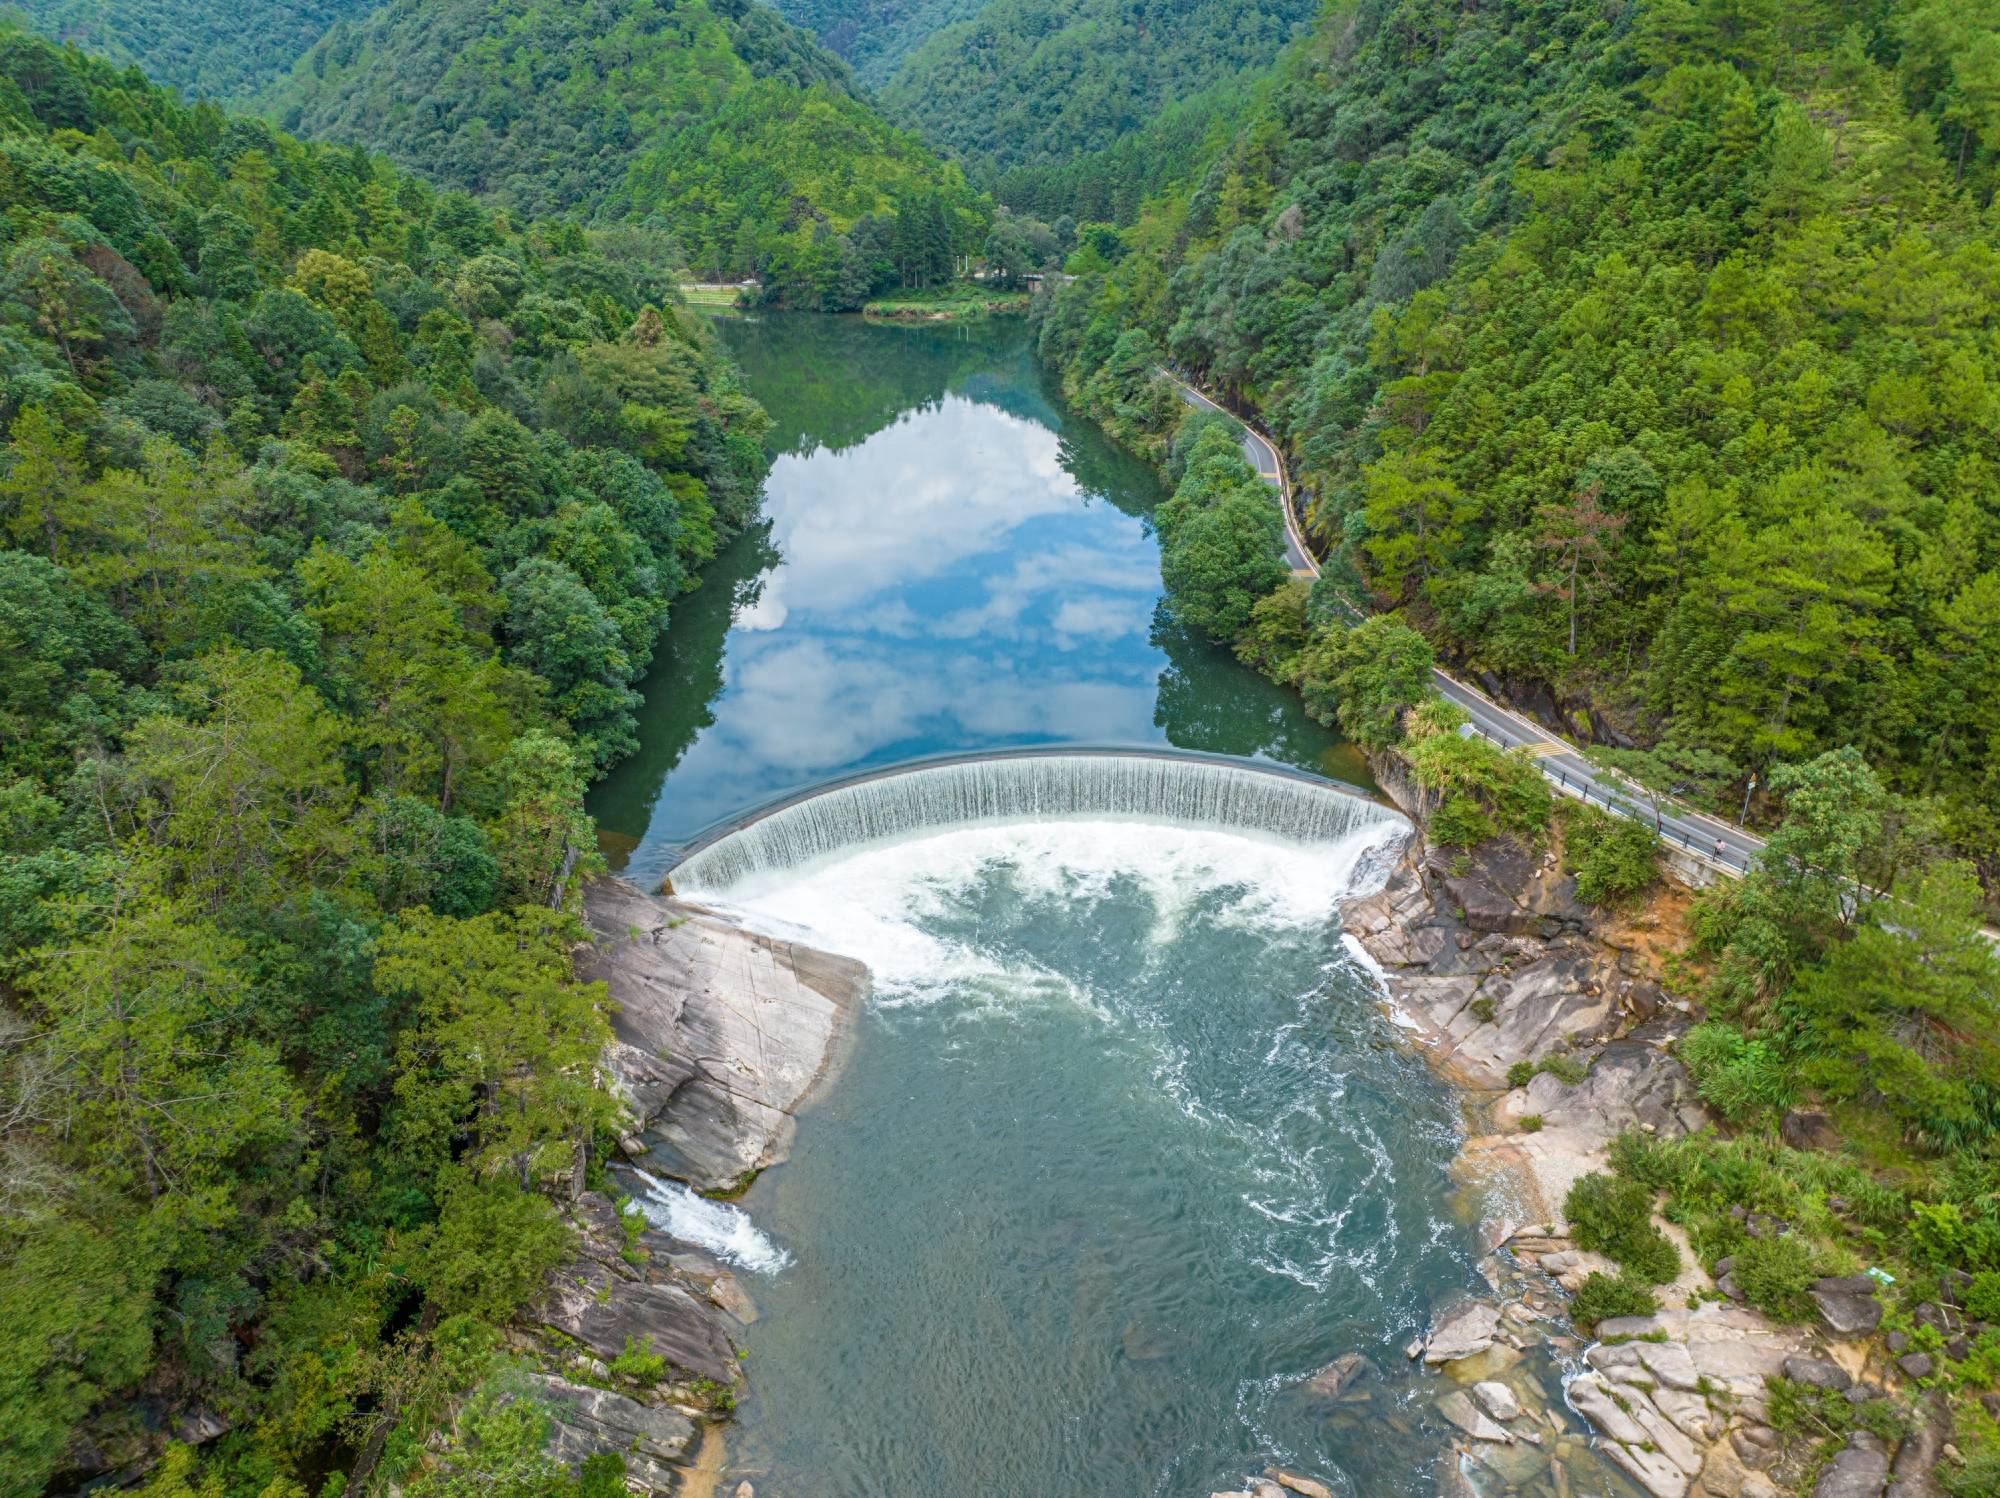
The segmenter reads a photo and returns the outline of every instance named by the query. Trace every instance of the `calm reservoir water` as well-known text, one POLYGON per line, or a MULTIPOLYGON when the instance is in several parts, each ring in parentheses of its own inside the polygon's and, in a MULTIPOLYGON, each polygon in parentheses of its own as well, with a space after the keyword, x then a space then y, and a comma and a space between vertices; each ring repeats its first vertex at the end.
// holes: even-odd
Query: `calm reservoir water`
POLYGON ((879 326, 852 319, 791 314, 717 323, 775 425, 763 528, 739 538, 706 569, 703 586, 681 602, 646 683, 639 751, 596 789, 591 808, 636 883, 654 882, 690 836, 773 795, 849 770, 938 752, 1059 742, 1158 743, 1264 757, 1366 785, 1361 758, 1305 716, 1298 700, 1159 614, 1159 554, 1146 517, 1164 495, 1155 474, 1060 406, 1017 319, 957 328, 879 326))
MULTIPOLYGON (((948 1495, 1204 1498, 1277 1463, 1359 1496, 1432 1494, 1443 1438, 1399 1350, 1439 1301, 1478 1287, 1471 1230, 1450 1200, 1457 1107, 1397 1040, 1336 924, 1336 900, 1379 879, 1400 829, 1388 820, 1315 844, 1117 817, 943 829, 694 892, 753 921, 866 959, 876 983, 841 1076, 802 1120, 791 1163, 765 1174, 736 1207, 660 1198, 660 1217, 735 1259, 762 1315, 746 1330, 748 1395, 728 1438, 731 1478, 751 1477, 761 1498, 944 1498, 948 1495), (1348 1351, 1368 1355, 1383 1373, 1344 1402, 1311 1393, 1309 1377, 1348 1351)), ((946 749, 1073 740, 1168 743, 1263 757, 1353 777, 1359 764, 1280 692, 1160 616, 1153 477, 1064 412, 1032 365, 1020 327, 936 331, 787 316, 725 325, 755 392, 778 421, 767 534, 740 541, 679 611, 649 690, 642 752, 599 791, 593 810, 630 844, 628 873, 650 880, 691 833, 780 791, 846 769, 946 749)))

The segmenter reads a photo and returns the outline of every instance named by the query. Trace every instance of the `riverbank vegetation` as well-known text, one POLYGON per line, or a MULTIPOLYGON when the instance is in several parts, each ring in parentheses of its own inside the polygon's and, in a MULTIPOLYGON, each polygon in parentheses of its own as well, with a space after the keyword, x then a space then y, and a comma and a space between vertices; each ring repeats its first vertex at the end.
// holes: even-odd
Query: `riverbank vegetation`
POLYGON ((176 1428, 220 1436, 161 1467, 149 1492, 302 1494, 365 1459, 407 1465, 448 1396, 480 1376, 506 1318, 564 1248, 555 1202, 578 1190, 615 1106, 596 1074, 608 1033, 602 990, 572 977, 570 890, 596 856, 582 786, 633 744, 633 692, 676 593, 756 508, 765 422, 698 320, 674 305, 652 234, 515 223, 455 192, 438 192, 355 148, 313 146, 0 26, 0 426, 0 1250, 0 1489, 21 1493, 142 1458, 176 1428))
POLYGON ((1421 20, 1404 4, 1343 6, 1280 66, 1268 98, 1199 176, 1123 233, 1124 257, 1063 292, 1043 320, 1042 350, 1119 430, 1173 413, 1142 388, 1167 355, 1260 410, 1287 445, 1336 589, 1357 604, 1396 611, 1450 659, 1591 740, 1700 748, 1733 765, 1733 785, 1853 742, 1931 837, 2000 876, 2000 710, 1995 515, 1985 499, 1995 461, 1991 208, 2000 144, 1978 102, 1991 26, 1957 8, 1911 1, 1859 18, 1829 3, 1728 19, 1712 7, 1651 5, 1620 13, 1546 0, 1421 20))

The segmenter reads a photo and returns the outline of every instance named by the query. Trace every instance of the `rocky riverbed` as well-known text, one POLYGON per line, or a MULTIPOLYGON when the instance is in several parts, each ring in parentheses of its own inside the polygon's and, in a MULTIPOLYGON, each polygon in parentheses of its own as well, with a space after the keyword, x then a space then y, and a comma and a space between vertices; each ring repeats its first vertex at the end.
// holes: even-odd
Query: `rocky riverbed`
MULTIPOLYGON (((1898 1382, 1893 1350, 1871 1339, 1881 1315, 1868 1281, 1824 1281, 1814 1289, 1821 1325, 1782 1328, 1742 1304, 1723 1263, 1713 1284, 1681 1242, 1686 1269, 1654 1316, 1604 1321, 1586 1338, 1568 1322, 1568 1298, 1591 1272, 1616 1268, 1570 1241, 1561 1215, 1568 1190, 1627 1128, 1671 1137, 1709 1122, 1673 1049, 1691 1014, 1664 979, 1663 959, 1678 940, 1681 895, 1670 890, 1645 911, 1612 919, 1582 906, 1555 860, 1500 842, 1463 854, 1415 837, 1379 892, 1348 905, 1343 924, 1380 970, 1386 1000, 1423 1055, 1465 1094, 1469 1129, 1456 1166, 1481 1237, 1488 1294, 1443 1304, 1393 1368, 1353 1353, 1337 1356, 1302 1391, 1344 1417, 1415 1437, 1419 1426, 1455 1432, 1440 1498, 1614 1498, 1770 1498, 1799 1488, 1769 1417, 1767 1381, 1780 1376, 1863 1400, 1898 1382)), ((590 887, 585 912, 596 942, 579 967, 607 983, 617 1007, 609 1069, 630 1110, 627 1159, 707 1192, 726 1192, 786 1155, 796 1111, 831 1069, 869 977, 859 962, 737 928, 702 908, 606 879, 590 887)), ((578 1249, 523 1327, 521 1346, 542 1369, 529 1390, 553 1411, 552 1451, 568 1462, 617 1450, 639 1491, 711 1494, 726 1467, 713 1426, 731 1407, 741 1377, 736 1334, 756 1312, 729 1266, 651 1226, 622 1219, 608 1196, 592 1192, 577 1204, 578 1249), (633 1379, 616 1363, 635 1344, 666 1359, 665 1378, 633 1379)), ((1929 1473, 1950 1433, 1934 1418, 1894 1449, 1860 1433, 1811 1487, 1816 1498, 1938 1498, 1929 1473)), ((1217 1498, 1320 1498, 1340 1490, 1323 1475, 1268 1466, 1217 1498)))
MULTIPOLYGON (((1896 1349, 1871 1340, 1882 1313, 1866 1277, 1819 1281, 1812 1293, 1821 1318, 1816 1327, 1778 1326, 1744 1304, 1723 1263, 1713 1284, 1670 1224, 1686 1267, 1653 1316, 1604 1320, 1586 1340, 1566 1320, 1566 1298, 1592 1272, 1617 1268, 1568 1240, 1561 1207, 1576 1179, 1604 1165, 1610 1143, 1629 1128, 1671 1138, 1711 1122, 1672 1048, 1692 1019, 1663 976, 1663 959, 1678 941, 1685 893, 1669 889, 1639 914, 1607 917, 1581 905, 1555 860, 1501 840, 1466 853, 1427 845, 1417 836, 1381 891, 1346 908, 1345 927, 1381 968, 1387 1001, 1435 1067, 1465 1090, 1470 1130, 1457 1165, 1479 1204, 1491 1297, 1441 1309, 1411 1357, 1437 1369, 1436 1409, 1463 1434, 1440 1484, 1443 1496, 1525 1494, 1551 1498, 1606 1491, 1606 1466, 1654 1498, 1768 1498, 1801 1488, 1769 1419, 1769 1381, 1780 1377, 1830 1390, 1860 1404, 1897 1385, 1896 1349)), ((1815 1498, 1938 1498, 1931 1472, 1949 1436, 1936 1412, 1893 1450, 1861 1431, 1810 1486, 1815 1498)), ((1427 806, 1390 764, 1377 775, 1420 825, 1427 806)), ((1275 1472, 1245 1490, 1259 1498, 1280 1498, 1275 1472)))

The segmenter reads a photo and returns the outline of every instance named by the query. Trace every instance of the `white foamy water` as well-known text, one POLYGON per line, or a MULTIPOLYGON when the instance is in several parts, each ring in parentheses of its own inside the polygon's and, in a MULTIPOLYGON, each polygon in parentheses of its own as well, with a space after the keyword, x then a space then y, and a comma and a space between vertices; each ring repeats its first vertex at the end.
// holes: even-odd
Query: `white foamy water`
POLYGON ((761 1274, 773 1275, 792 1264, 792 1256, 757 1228, 748 1215, 732 1204, 706 1199, 679 1183, 663 1181, 642 1170, 634 1171, 646 1184, 647 1194, 636 1202, 653 1226, 670 1236, 702 1248, 725 1261, 761 1274))
POLYGON ((803 868, 830 857, 843 860, 868 845, 923 836, 928 832, 983 826, 1013 830, 1061 821, 1120 818, 1150 825, 1272 835, 1301 844, 1338 843, 1362 828, 1387 823, 1406 826, 1398 815, 1349 788, 1267 766, 1180 754, 1048 750, 998 753, 875 774, 808 794, 695 849, 674 870, 675 885, 683 891, 728 889, 758 874, 803 868))
POLYGON ((1268 931, 1329 929, 1343 900, 1378 886, 1387 868, 1382 854, 1408 832, 1401 819, 1385 815, 1329 840, 1301 842, 1261 833, 1120 818, 1070 818, 952 828, 868 845, 787 868, 763 868, 697 897, 771 933, 803 938, 866 962, 881 1000, 892 1004, 967 985, 1086 1000, 1068 979, 1039 967, 998 963, 974 942, 932 934, 960 897, 1003 880, 1020 900, 1038 907, 1071 905, 1110 897, 1119 886, 1141 892, 1152 912, 1154 946, 1171 942, 1185 912, 1197 903, 1223 902, 1208 918, 1268 931))

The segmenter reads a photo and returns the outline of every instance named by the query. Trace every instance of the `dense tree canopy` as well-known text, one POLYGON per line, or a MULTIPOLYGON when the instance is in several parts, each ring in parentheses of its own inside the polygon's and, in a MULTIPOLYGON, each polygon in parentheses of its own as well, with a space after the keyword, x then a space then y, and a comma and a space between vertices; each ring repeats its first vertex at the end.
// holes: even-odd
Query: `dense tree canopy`
POLYGON ((364 20, 337 29, 308 55, 276 97, 285 125, 319 137, 365 144, 432 179, 490 199, 523 216, 580 208, 601 223, 628 222, 666 231, 678 262, 704 276, 764 275, 780 282, 813 281, 839 238, 867 218, 891 222, 908 201, 935 204, 944 221, 944 261, 977 248, 989 210, 958 173, 856 98, 846 65, 763 7, 744 0, 589 0, 581 5, 528 0, 396 0, 364 20))
POLYGON ((1100 219, 1137 206, 1139 192, 1166 186, 1171 170, 1192 167, 1195 148, 1233 104, 1241 78, 1266 64, 1318 7, 1305 0, 988 0, 974 16, 944 26, 911 51, 880 85, 884 107, 971 167, 977 180, 998 183, 1005 201, 1039 212, 1100 219), (1118 148, 1143 140, 1143 151, 1118 148))
POLYGON ((1401 0, 1344 5, 1286 59, 1266 100, 1199 178, 1122 236, 1129 254, 1084 276, 1044 320, 1042 347, 1098 405, 1144 414, 1147 371, 1112 373, 1114 345, 1136 325, 1172 355, 1261 408, 1293 450, 1319 540, 1354 601, 1401 609, 1451 658, 1562 709, 1571 730, 1616 744, 1672 739, 1752 773, 1847 742, 1859 746, 1897 794, 1919 799, 1934 832, 2000 873, 2000 589, 1994 403, 2000 372, 1992 210, 2000 141, 1982 72, 2000 12, 1923 0, 1860 11, 1835 3, 1772 7, 1658 1, 1621 11, 1552 0, 1443 11, 1401 0))
POLYGON ((822 45, 846 59, 863 82, 875 88, 887 81, 903 58, 941 28, 974 17, 986 0, 781 0, 772 7, 795 25, 815 34, 822 45))
POLYGON ((355 148, 311 146, 7 27, 0 32, 0 772, 0 1320, 0 1491, 23 1492, 147 1450, 116 1397, 143 1390, 174 1418, 198 1408, 228 1424, 193 1482, 184 1453, 160 1471, 157 1491, 300 1493, 346 1459, 381 1401, 451 1387, 565 1242, 553 1199, 574 1193, 613 1112, 597 1064, 608 1035, 603 992, 572 977, 574 879, 596 856, 582 786, 633 743, 633 691, 676 594, 755 507, 766 422, 698 321, 675 304, 658 235, 546 222, 519 229, 460 193, 439 193, 355 148))
POLYGON ((11 6, 33 29, 116 63, 140 65, 151 79, 193 95, 227 101, 246 97, 285 72, 334 25, 369 12, 379 0, 12 0, 11 6))
POLYGON ((1165 189, 1198 165, 1204 145, 1224 141, 1229 125, 1248 104, 1260 72, 1316 13, 1314 0, 1195 0, 804 0, 780 0, 775 8, 851 61, 894 117, 963 164, 974 180, 1020 211, 1081 220, 1130 220, 1145 199, 1165 189))

